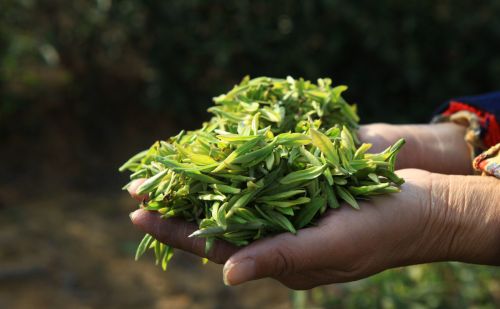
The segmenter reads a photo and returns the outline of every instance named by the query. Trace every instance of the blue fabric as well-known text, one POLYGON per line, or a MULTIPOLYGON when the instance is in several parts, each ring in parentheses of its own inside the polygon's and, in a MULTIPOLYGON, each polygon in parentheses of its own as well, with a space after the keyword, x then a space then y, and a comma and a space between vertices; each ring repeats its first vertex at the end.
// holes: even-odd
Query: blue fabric
MULTIPOLYGON (((470 105, 491 113, 495 115, 497 119, 500 119, 500 92, 492 92, 490 93, 482 94, 480 95, 468 96, 457 98, 452 99, 452 100, 470 105)), ((435 114, 439 114, 443 112, 447 109, 449 105, 449 101, 441 105, 435 114)))
POLYGON ((471 105, 486 111, 494 114, 500 120, 500 92, 492 92, 490 93, 482 94, 482 95, 462 97, 454 100, 471 105))

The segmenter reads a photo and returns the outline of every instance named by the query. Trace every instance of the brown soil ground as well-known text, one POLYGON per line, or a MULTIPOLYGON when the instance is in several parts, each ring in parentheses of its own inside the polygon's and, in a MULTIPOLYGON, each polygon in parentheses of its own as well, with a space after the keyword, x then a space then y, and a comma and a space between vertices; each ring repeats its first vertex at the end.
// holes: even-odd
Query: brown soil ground
POLYGON ((104 195, 75 192, 53 195, 46 193, 42 197, 20 198, 18 193, 3 188, 0 192, 0 308, 290 308, 290 291, 277 282, 268 280, 231 288, 223 285, 220 265, 211 264, 203 265, 199 258, 177 251, 166 273, 155 266, 151 256, 145 256, 138 263, 133 260, 135 247, 143 235, 129 223, 128 213, 136 206, 126 194, 104 195))

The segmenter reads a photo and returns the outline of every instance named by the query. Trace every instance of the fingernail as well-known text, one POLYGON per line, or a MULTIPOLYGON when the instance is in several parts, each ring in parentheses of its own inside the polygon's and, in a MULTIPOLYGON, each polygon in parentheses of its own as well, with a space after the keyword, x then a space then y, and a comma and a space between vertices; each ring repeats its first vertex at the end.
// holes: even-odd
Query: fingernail
POLYGON ((129 216, 132 222, 133 220, 134 222, 135 217, 136 218, 138 211, 139 210, 136 210, 132 212, 129 214, 129 216))
POLYGON ((228 286, 236 285, 253 279, 255 275, 255 263, 254 259, 250 258, 245 258, 240 261, 235 263, 230 260, 228 260, 224 266, 223 272, 223 276, 224 284, 228 286))

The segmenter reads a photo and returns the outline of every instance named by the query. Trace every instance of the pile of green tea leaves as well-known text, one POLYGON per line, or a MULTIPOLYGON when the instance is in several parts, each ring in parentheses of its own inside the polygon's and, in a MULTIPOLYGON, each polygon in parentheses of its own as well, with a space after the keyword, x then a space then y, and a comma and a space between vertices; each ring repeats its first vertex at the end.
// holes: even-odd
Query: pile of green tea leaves
MULTIPOLYGON (((164 218, 179 217, 198 224, 199 228, 192 236, 205 238, 207 252, 211 247, 215 239, 221 239, 241 247, 267 235, 285 232, 296 233, 297 229, 309 226, 329 208, 339 208, 342 201, 358 210, 357 200, 380 194, 398 192, 403 180, 394 173, 395 157, 405 140, 400 141, 378 154, 366 153, 372 145, 359 143, 356 135, 359 119, 354 105, 349 105, 341 96, 346 86, 332 87, 330 79, 319 79, 316 84, 300 79, 278 79, 266 77, 251 79, 247 77, 229 92, 214 98, 215 105, 207 110, 214 116, 198 130, 183 132, 165 141, 158 141, 149 149, 134 156, 121 167, 120 171, 131 170, 131 180, 147 178, 138 189, 137 194, 148 194, 149 198, 140 205, 145 209, 161 213, 164 218)), ((146 234, 137 250, 136 259, 149 249, 154 251, 158 263, 165 269, 174 252, 172 248, 146 234)))

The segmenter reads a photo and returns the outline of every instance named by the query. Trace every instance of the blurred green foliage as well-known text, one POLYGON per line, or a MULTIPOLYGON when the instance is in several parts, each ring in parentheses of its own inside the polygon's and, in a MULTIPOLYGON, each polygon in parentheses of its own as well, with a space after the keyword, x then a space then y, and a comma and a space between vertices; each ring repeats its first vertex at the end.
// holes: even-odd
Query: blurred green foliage
POLYGON ((111 115, 126 112, 126 104, 140 104, 143 99, 143 85, 148 67, 146 49, 140 47, 141 39, 144 32, 143 10, 131 1, 118 2, 112 5, 112 1, 65 1, 3 0, 0 4, 0 114, 0 121, 7 122, 15 116, 15 124, 42 126, 45 119, 55 110, 61 115, 76 120, 76 125, 97 124, 106 130, 106 119, 111 115))
POLYGON ((434 308, 497 308, 500 304, 500 269, 485 266, 469 265, 458 263, 437 263, 435 264, 419 265, 389 270, 369 278, 355 282, 317 288, 308 293, 300 292, 294 292, 294 304, 296 309, 301 308, 382 308, 386 309, 399 308, 421 309, 434 308))
POLYGON ((206 118, 205 110, 212 96, 225 91, 244 75, 301 76, 310 79, 326 76, 350 86, 349 99, 359 103, 363 121, 426 121, 436 105, 449 97, 498 89, 500 72, 500 2, 492 0, 478 2, 441 0, 397 1, 356 1, 334 0, 300 1, 209 1, 193 0, 183 1, 81 0, 69 1, 3 0, 0 6, 0 81, 0 111, 3 118, 23 109, 22 117, 34 122, 55 106, 68 110, 80 121, 90 121, 88 116, 97 117, 93 122, 100 126, 110 116, 127 112, 127 106, 136 105, 166 110, 187 117, 179 117, 180 125, 195 127, 200 120, 206 118))
MULTIPOLYGON (((49 153, 61 152, 74 163, 90 165, 76 174, 95 172, 88 182, 93 182, 110 160, 102 157, 104 146, 122 142, 132 124, 165 121, 171 120, 180 128, 194 128, 209 116, 205 112, 211 97, 226 91, 246 74, 282 77, 289 75, 311 79, 331 76, 335 84, 349 84, 347 100, 359 103, 362 122, 382 121, 397 122, 427 121, 436 105, 450 97, 496 90, 500 87, 500 1, 406 0, 357 1, 337 0, 285 1, 245 0, 232 1, 88 0, 1 0, 0 5, 0 137, 29 140, 45 131, 55 132, 43 137, 70 135, 69 147, 58 148, 51 144, 49 153), (90 160, 82 145, 101 156, 96 160, 90 160)), ((385 272, 370 279, 346 285, 332 292, 312 291, 310 302, 318 306, 405 308, 500 307, 498 269, 467 267, 460 264, 438 264, 385 272)), ((125 158, 131 153, 122 153, 112 170, 125 158)), ((16 160, 23 160, 18 151, 11 151, 16 160)), ((17 173, 25 161, 11 167, 17 173)), ((26 147, 24 153, 29 155, 33 147, 26 147)))

